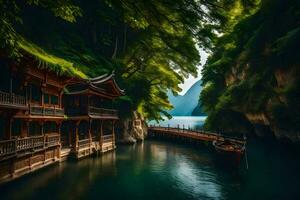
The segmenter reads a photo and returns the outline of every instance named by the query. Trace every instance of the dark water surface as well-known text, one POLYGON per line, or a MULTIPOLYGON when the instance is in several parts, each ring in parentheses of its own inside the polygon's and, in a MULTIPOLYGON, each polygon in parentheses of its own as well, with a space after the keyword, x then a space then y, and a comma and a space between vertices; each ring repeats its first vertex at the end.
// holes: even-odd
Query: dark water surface
POLYGON ((87 158, 77 162, 66 162, 43 169, 4 185, 0 185, 0 199, 117 199, 166 199, 170 200, 183 199, 300 199, 300 170, 299 157, 290 150, 276 144, 263 144, 257 141, 250 141, 248 150, 249 170, 246 171, 244 161, 239 170, 224 167, 222 162, 218 162, 218 157, 213 149, 204 145, 197 147, 160 141, 148 141, 132 146, 118 146, 117 150, 95 158, 87 158))

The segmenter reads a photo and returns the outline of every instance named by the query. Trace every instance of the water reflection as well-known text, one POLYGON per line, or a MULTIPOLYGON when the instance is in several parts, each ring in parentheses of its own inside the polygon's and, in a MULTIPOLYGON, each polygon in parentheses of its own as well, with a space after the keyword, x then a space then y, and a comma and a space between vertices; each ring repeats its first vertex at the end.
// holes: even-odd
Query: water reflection
POLYGON ((119 146, 117 151, 104 154, 97 157, 84 159, 78 162, 65 162, 36 172, 5 185, 0 186, 1 199, 102 199, 141 199, 145 200, 156 199, 269 199, 286 198, 288 193, 289 200, 300 196, 297 191, 298 181, 300 176, 298 170, 300 166, 298 162, 284 150, 272 152, 265 147, 257 148, 249 148, 249 159, 250 167, 248 171, 228 169, 224 169, 216 162, 217 157, 209 148, 193 147, 154 141, 150 141, 132 146, 119 146))

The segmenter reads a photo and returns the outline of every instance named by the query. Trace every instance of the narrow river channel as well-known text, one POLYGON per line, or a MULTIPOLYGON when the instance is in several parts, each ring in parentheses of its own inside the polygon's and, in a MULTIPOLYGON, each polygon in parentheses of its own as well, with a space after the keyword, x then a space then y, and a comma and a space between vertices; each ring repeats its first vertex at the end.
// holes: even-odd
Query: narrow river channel
POLYGON ((66 162, 43 169, 4 185, 0 185, 1 200, 10 199, 134 199, 167 199, 171 200, 178 199, 300 199, 299 183, 300 179, 300 170, 299 158, 290 150, 276 144, 267 144, 256 141, 250 141, 248 150, 249 170, 245 169, 244 163, 237 169, 231 169, 218 160, 218 156, 209 146, 192 146, 160 141, 146 141, 132 146, 118 146, 117 150, 94 158, 87 158, 77 162, 66 162))

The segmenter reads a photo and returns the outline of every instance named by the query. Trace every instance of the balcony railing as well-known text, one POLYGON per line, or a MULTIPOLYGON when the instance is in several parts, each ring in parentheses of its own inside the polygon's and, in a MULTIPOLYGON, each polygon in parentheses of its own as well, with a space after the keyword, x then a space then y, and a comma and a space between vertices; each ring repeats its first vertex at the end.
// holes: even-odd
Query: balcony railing
POLYGON ((91 139, 83 139, 78 141, 78 145, 79 149, 81 149, 89 147, 91 145, 90 140, 91 139))
POLYGON ((113 109, 95 108, 97 107, 89 106, 88 110, 89 114, 94 115, 100 116, 113 117, 118 117, 118 111, 113 109))
POLYGON ((34 106, 30 106, 30 114, 33 115, 51 116, 58 116, 63 117, 64 115, 64 109, 60 108, 50 107, 34 106))
POLYGON ((22 96, 14 94, 15 93, 8 93, 0 91, 0 104, 2 105, 11 106, 20 107, 24 107, 25 109, 26 105, 26 98, 22 96))
POLYGON ((106 143, 113 142, 113 136, 111 135, 104 135, 100 138, 102 139, 102 143, 106 143))
POLYGON ((32 152, 39 149, 43 149, 54 146, 60 145, 60 139, 58 134, 55 135, 47 136, 34 136, 23 138, 16 138, 16 139, 0 141, 0 160, 2 156, 16 155, 22 152, 32 152))

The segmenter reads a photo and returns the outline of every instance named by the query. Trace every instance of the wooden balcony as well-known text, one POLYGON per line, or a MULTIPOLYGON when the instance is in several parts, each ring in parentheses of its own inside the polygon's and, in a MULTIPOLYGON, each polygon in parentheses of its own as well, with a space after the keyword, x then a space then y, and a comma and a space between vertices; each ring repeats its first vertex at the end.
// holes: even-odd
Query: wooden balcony
POLYGON ((49 116, 64 117, 64 109, 60 108, 52 107, 33 106, 30 106, 30 114, 33 115, 45 116, 49 116))
POLYGON ((89 116, 90 115, 105 117, 114 118, 118 118, 118 111, 114 109, 109 109, 99 108, 91 106, 89 106, 88 109, 89 116))
POLYGON ((20 109, 24 109, 24 110, 28 109, 26 102, 26 98, 22 96, 14 94, 15 93, 8 93, 0 91, 0 106, 2 107, 11 108, 20 109))
POLYGON ((60 137, 57 133, 53 135, 38 136, 34 136, 23 138, 16 138, 16 139, 0 141, 0 160, 1 160, 6 157, 13 156, 20 156, 24 154, 35 152, 41 150, 47 149, 47 148, 60 145, 60 137))
POLYGON ((99 137, 100 136, 94 136, 90 138, 78 140, 76 144, 77 145, 72 146, 75 148, 72 148, 73 154, 78 159, 92 154, 96 152, 105 152, 110 150, 115 149, 115 145, 113 135, 105 135, 101 137, 101 141, 99 137))
POLYGON ((101 137, 102 143, 106 143, 113 142, 113 135, 104 135, 101 137))
POLYGON ((89 148, 91 144, 91 143, 90 139, 81 139, 83 140, 79 140, 78 143, 78 148, 80 149, 89 148))

